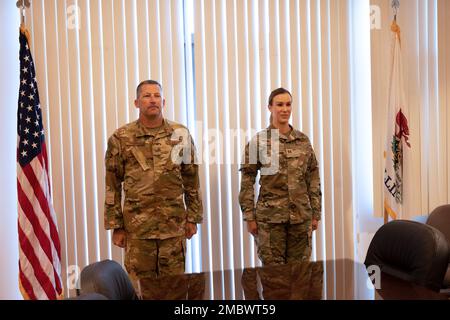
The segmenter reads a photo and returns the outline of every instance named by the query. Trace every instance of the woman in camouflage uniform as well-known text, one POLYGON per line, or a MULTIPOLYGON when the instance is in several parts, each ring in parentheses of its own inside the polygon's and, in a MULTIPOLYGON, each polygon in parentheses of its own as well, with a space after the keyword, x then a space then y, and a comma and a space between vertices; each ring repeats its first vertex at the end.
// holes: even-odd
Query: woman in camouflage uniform
POLYGON ((242 175, 241 188, 239 198, 244 220, 247 224, 248 231, 254 236, 258 251, 258 255, 264 265, 277 264, 283 264, 293 261, 309 261, 311 253, 311 241, 312 231, 316 230, 321 216, 321 192, 318 162, 308 137, 301 132, 293 128, 289 123, 292 110, 292 97, 290 92, 283 88, 278 88, 270 94, 268 108, 271 113, 271 125, 256 135, 247 145, 245 151, 245 158, 240 170, 242 175), (254 186, 258 172, 260 173, 260 189, 256 206, 254 202, 254 186))

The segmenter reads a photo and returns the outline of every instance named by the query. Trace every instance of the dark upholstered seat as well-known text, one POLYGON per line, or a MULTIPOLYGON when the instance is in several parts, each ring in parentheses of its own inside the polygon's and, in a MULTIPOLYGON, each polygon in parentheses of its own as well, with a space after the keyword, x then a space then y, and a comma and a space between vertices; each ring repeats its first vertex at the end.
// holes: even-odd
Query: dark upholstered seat
POLYGON ((370 244, 367 254, 365 262, 366 267, 373 265, 379 266, 383 272, 407 281, 410 281, 437 291, 440 289, 447 269, 449 256, 449 246, 445 237, 439 230, 428 225, 412 221, 396 220, 383 225, 376 233, 370 244))
MULTIPOLYGON (((426 222, 426 224, 431 226, 437 229, 443 233, 446 238, 450 248, 450 204, 446 205, 440 206, 434 209, 429 216, 426 222)), ((449 258, 449 262, 446 274, 443 283, 443 288, 450 288, 450 255, 449 258)))
POLYGON ((120 264, 111 260, 104 260, 102 261, 93 263, 85 267, 82 271, 80 276, 81 296, 94 293, 102 295, 111 300, 135 300, 137 297, 133 286, 127 274, 120 264))

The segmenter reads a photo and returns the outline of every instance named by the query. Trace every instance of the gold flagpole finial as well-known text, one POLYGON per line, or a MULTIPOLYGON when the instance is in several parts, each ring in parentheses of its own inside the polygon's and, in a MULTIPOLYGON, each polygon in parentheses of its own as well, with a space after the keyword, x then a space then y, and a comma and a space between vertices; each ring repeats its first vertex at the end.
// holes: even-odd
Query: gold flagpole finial
POLYGON ((397 34, 398 40, 399 38, 400 45, 401 47, 401 33, 399 25, 397 23, 397 18, 398 10, 400 6, 400 0, 392 0, 392 2, 391 6, 393 10, 394 16, 393 21, 391 27, 391 31, 397 34))

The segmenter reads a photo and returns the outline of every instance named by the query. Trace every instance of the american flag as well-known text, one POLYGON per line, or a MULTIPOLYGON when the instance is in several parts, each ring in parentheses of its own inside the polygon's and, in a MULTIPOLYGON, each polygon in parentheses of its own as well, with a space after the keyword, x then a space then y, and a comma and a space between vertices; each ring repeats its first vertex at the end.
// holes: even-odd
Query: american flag
POLYGON ((19 262, 19 277, 20 289, 25 299, 41 300, 62 298, 61 273, 61 259, 60 242, 57 227, 55 214, 52 204, 50 189, 50 181, 48 173, 48 163, 39 97, 33 61, 27 39, 25 35, 21 30, 20 37, 20 85, 18 103, 18 124, 17 169, 18 205, 19 262))

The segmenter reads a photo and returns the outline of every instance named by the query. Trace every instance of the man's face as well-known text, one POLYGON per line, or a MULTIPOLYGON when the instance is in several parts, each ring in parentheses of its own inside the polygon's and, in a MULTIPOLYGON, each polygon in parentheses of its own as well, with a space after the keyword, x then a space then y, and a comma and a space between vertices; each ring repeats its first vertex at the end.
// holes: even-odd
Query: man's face
POLYGON ((284 93, 278 95, 274 97, 272 101, 272 105, 269 105, 269 109, 272 115, 273 123, 276 127, 287 124, 288 125, 292 110, 291 102, 292 103, 291 97, 288 93, 284 93))
POLYGON ((158 118, 162 115, 162 111, 165 105, 165 100, 162 96, 161 90, 159 86, 155 84, 144 84, 140 89, 139 97, 134 101, 135 105, 140 111, 140 116, 144 116, 148 118, 158 118))

